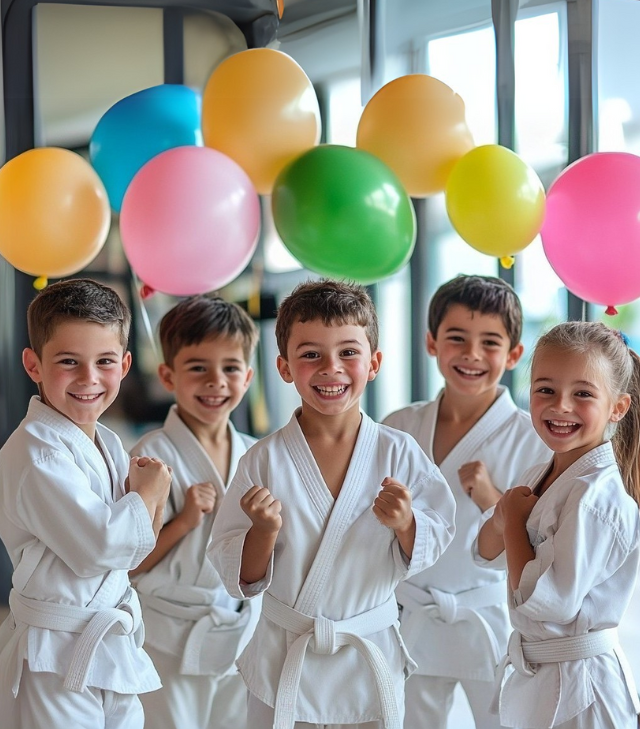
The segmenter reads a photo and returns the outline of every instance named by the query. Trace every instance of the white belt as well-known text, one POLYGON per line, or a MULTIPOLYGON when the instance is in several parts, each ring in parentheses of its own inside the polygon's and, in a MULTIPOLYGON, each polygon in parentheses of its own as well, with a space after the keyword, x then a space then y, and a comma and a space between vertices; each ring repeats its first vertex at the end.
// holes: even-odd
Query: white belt
MULTIPOLYGON (((122 600, 116 607, 100 609, 87 608, 26 598, 12 588, 9 597, 9 604, 16 623, 44 629, 75 633, 80 633, 64 683, 66 689, 80 693, 86 688, 88 677, 98 646, 107 633, 124 636, 134 634, 139 648, 144 640, 140 606, 137 594, 128 587, 122 600)), ((17 691, 22 671, 22 655, 19 655, 20 664, 14 690, 17 691)))
POLYGON ((409 582, 401 582, 396 589, 396 598, 399 604, 406 608, 408 615, 402 619, 402 634, 409 650, 420 639, 423 620, 437 618, 449 624, 464 620, 477 623, 479 628, 485 632, 493 653, 494 665, 498 664, 503 653, 493 630, 482 616, 477 613, 478 609, 504 603, 507 595, 506 580, 501 581, 457 593, 449 593, 433 588, 424 590, 409 582))
POLYGON ((233 625, 239 621, 240 613, 232 610, 211 605, 181 605, 160 597, 151 595, 144 595, 142 599, 144 607, 149 607, 164 615, 194 622, 186 641, 182 655, 180 669, 180 674, 199 675, 200 660, 204 637, 213 628, 226 625, 233 625))
POLYGON ((616 628, 611 628, 574 636, 530 642, 523 642, 521 632, 513 630, 509 639, 507 653, 501 661, 496 674, 496 692, 493 698, 491 709, 492 713, 498 713, 499 697, 505 672, 508 665, 512 665, 517 672, 526 677, 533 677, 536 672, 530 664, 556 663, 591 658, 607 652, 618 646, 618 637, 616 628))
POLYGON ((305 655, 308 647, 316 654, 329 655, 335 654, 342 646, 351 645, 364 657, 374 677, 379 697, 384 727, 388 729, 401 729, 400 715, 397 704, 393 679, 387 662, 379 647, 364 637, 391 627, 397 620, 398 614, 396 601, 393 596, 385 603, 366 612, 345 620, 333 621, 321 616, 315 617, 304 614, 284 604, 266 592, 263 598, 262 612, 265 617, 283 629, 298 636, 289 648, 283 667, 278 686, 275 705, 274 729, 293 729, 295 721, 295 709, 305 655))

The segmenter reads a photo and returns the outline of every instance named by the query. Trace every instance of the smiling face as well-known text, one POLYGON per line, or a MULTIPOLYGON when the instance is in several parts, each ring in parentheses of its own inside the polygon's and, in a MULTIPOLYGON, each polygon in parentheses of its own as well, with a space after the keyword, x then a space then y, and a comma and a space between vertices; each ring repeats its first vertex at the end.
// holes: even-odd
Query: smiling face
POLYGON ((95 424, 100 416, 116 398, 122 380, 130 368, 131 355, 123 349, 120 332, 117 327, 86 321, 65 321, 56 326, 52 337, 43 345, 41 358, 31 348, 23 351, 23 363, 31 379, 38 384, 43 401, 80 427, 92 440, 95 436, 95 424))
POLYGON ((445 391, 451 395, 486 397, 491 402, 495 398, 498 384, 505 370, 514 368, 523 353, 521 343, 511 348, 509 336, 500 316, 473 311, 460 304, 455 304, 448 309, 439 326, 435 339, 429 331, 427 335, 427 352, 437 358, 438 367, 446 382, 445 391))
POLYGON ((359 411, 359 403, 367 382, 374 379, 380 367, 381 355, 379 351, 372 352, 364 327, 351 324, 325 326, 320 319, 302 322, 296 321, 292 326, 287 348, 287 359, 279 356, 277 362, 278 369, 284 381, 289 383, 293 382, 302 399, 303 414, 335 416, 359 411))
POLYGON ((220 336, 199 343, 182 347, 175 356, 172 368, 165 364, 160 365, 159 372, 160 379, 167 390, 175 394, 179 416, 197 434, 204 430, 208 431, 219 427, 226 428, 230 414, 237 407, 248 388, 254 372, 245 361, 242 345, 237 339, 220 336))
POLYGON ((580 352, 574 352, 551 346, 545 346, 536 352, 532 366, 530 409, 533 425, 544 442, 560 457, 565 468, 586 453, 604 442, 607 426, 620 420, 627 411, 630 401, 629 394, 612 397, 607 385, 610 372, 608 362, 602 357, 590 357, 580 352))

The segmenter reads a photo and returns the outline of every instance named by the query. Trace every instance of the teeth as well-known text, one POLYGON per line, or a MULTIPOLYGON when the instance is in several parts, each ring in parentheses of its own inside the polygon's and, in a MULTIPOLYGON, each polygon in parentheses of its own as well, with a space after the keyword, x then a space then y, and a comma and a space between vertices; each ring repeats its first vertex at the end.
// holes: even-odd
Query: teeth
POLYGON ((562 427, 568 427, 576 425, 577 423, 570 421, 566 421, 550 420, 548 422, 555 426, 562 427))
POLYGON ((481 370, 473 370, 458 366, 457 369, 462 373, 469 376, 479 376, 485 373, 481 370))
POLYGON ((564 421, 548 420, 547 423, 551 431, 558 434, 568 434, 574 432, 577 427, 579 427, 578 423, 568 421, 564 421))
POLYGON ((316 386, 316 388, 321 394, 326 395, 335 395, 342 394, 346 390, 346 386, 342 385, 343 386, 332 386, 326 387, 320 386, 316 386))
POLYGON ((227 399, 224 397, 206 397, 202 396, 198 398, 204 405, 210 406, 215 406, 220 405, 227 399))
POLYGON ((86 395, 73 394, 72 396, 77 399, 84 401, 89 401, 97 399, 100 395, 102 393, 98 393, 94 394, 86 395))

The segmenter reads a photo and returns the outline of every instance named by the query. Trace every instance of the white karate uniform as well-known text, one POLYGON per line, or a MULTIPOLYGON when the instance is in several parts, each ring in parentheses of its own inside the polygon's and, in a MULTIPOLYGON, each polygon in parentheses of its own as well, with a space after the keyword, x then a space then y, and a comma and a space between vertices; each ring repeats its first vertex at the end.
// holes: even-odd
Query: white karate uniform
MULTIPOLYGON (((460 682, 465 690, 478 728, 499 727, 499 722, 489 711, 495 668, 505 652, 510 630, 506 606, 507 594, 504 572, 485 569, 474 563, 471 547, 483 518, 482 512, 461 486, 458 471, 463 464, 478 460, 484 462, 494 485, 502 492, 519 483, 518 477, 531 466, 550 457, 550 452, 533 428, 528 413, 516 407, 507 388, 500 387, 498 399, 454 447, 439 466, 456 500, 456 534, 445 555, 432 566, 398 586, 397 597, 402 608, 401 631, 408 650, 418 665, 417 672, 406 682, 405 729, 418 729, 423 726, 435 729, 445 729, 456 683, 460 682)), ((388 416, 384 423, 413 435, 429 458, 433 459, 433 445, 442 391, 434 401, 415 403, 388 416)))
POLYGON ((399 636, 394 589, 399 581, 435 562, 453 538, 455 503, 441 474, 410 436, 377 424, 364 414, 349 468, 338 498, 334 501, 301 430, 295 413, 288 425, 258 443, 242 459, 214 526, 210 555, 230 593, 240 598, 265 592, 262 614, 254 636, 238 660, 239 669, 252 695, 275 710, 275 727, 291 728, 296 721, 317 724, 354 724, 387 720, 389 729, 401 727, 404 679, 414 666, 399 636), (282 504, 282 524, 266 578, 251 585, 240 584, 239 575, 244 540, 251 523, 238 502, 253 485, 267 487, 282 504), (380 523, 371 508, 385 477, 391 476, 411 489, 416 527, 415 544, 410 562, 403 554, 394 532, 380 523))
MULTIPOLYGON (((509 654, 504 662, 510 674, 501 691, 499 705, 501 721, 505 726, 526 729, 545 729, 552 727, 579 729, 636 729, 637 695, 630 669, 617 641, 601 654, 567 660, 571 648, 575 655, 584 649, 584 645, 561 647, 548 663, 528 662, 523 655, 532 642, 542 641, 548 651, 553 646, 552 639, 577 637, 577 641, 594 641, 608 634, 598 632, 617 627, 633 593, 640 557, 640 515, 637 504, 625 491, 610 443, 605 443, 584 455, 564 472, 544 493, 534 507, 527 522, 528 534, 536 556, 526 564, 517 590, 510 594, 509 614, 514 631, 509 642, 509 654)), ((528 471, 523 478, 523 484, 534 488, 548 470, 548 464, 543 464, 528 471)), ((490 566, 501 563, 504 553, 489 563, 478 555, 476 542, 474 546, 476 562, 490 566)))
POLYGON ((14 567, 10 614, 0 628, 0 719, 3 729, 51 727, 142 727, 142 710, 135 694, 156 690, 161 684, 151 661, 142 648, 143 632, 139 603, 127 575, 153 549, 155 538, 147 509, 138 493, 125 494, 123 487, 130 461, 117 436, 98 423, 95 443, 70 420, 33 397, 26 416, 0 452, 0 534, 14 567))
MULTIPOLYGON (((186 490, 195 483, 213 483, 217 498, 214 512, 205 515, 200 525, 186 534, 163 559, 148 572, 140 575, 135 582, 143 609, 146 635, 145 645, 161 676, 163 689, 141 697, 151 729, 242 729, 246 724, 246 689, 235 667, 235 660, 250 638, 258 618, 260 605, 231 598, 206 555, 214 519, 228 486, 218 472, 210 457, 192 432, 181 419, 174 404, 170 410, 162 428, 144 435, 132 450, 132 454, 158 457, 173 468, 171 494, 165 513, 165 523, 173 519, 184 507, 186 490)), ((230 478, 234 473, 240 458, 256 440, 239 432, 229 423, 231 439, 230 478)))

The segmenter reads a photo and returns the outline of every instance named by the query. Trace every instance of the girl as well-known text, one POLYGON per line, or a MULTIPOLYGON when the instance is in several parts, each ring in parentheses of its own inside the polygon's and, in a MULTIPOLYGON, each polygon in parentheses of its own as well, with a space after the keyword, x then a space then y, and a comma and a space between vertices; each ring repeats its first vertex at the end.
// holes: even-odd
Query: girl
POLYGON ((523 729, 558 727, 565 729, 634 729, 640 708, 628 665, 617 642, 616 629, 633 593, 640 553, 640 359, 626 344, 622 335, 598 322, 569 322, 557 326, 539 340, 532 359, 531 414, 535 429, 554 454, 551 461, 528 470, 523 477, 523 484, 505 493, 480 531, 476 545, 476 560, 488 566, 504 566, 504 552, 508 573, 509 607, 513 631, 500 673, 500 685, 505 666, 512 664, 511 674, 500 691, 499 706, 501 725, 523 729))

